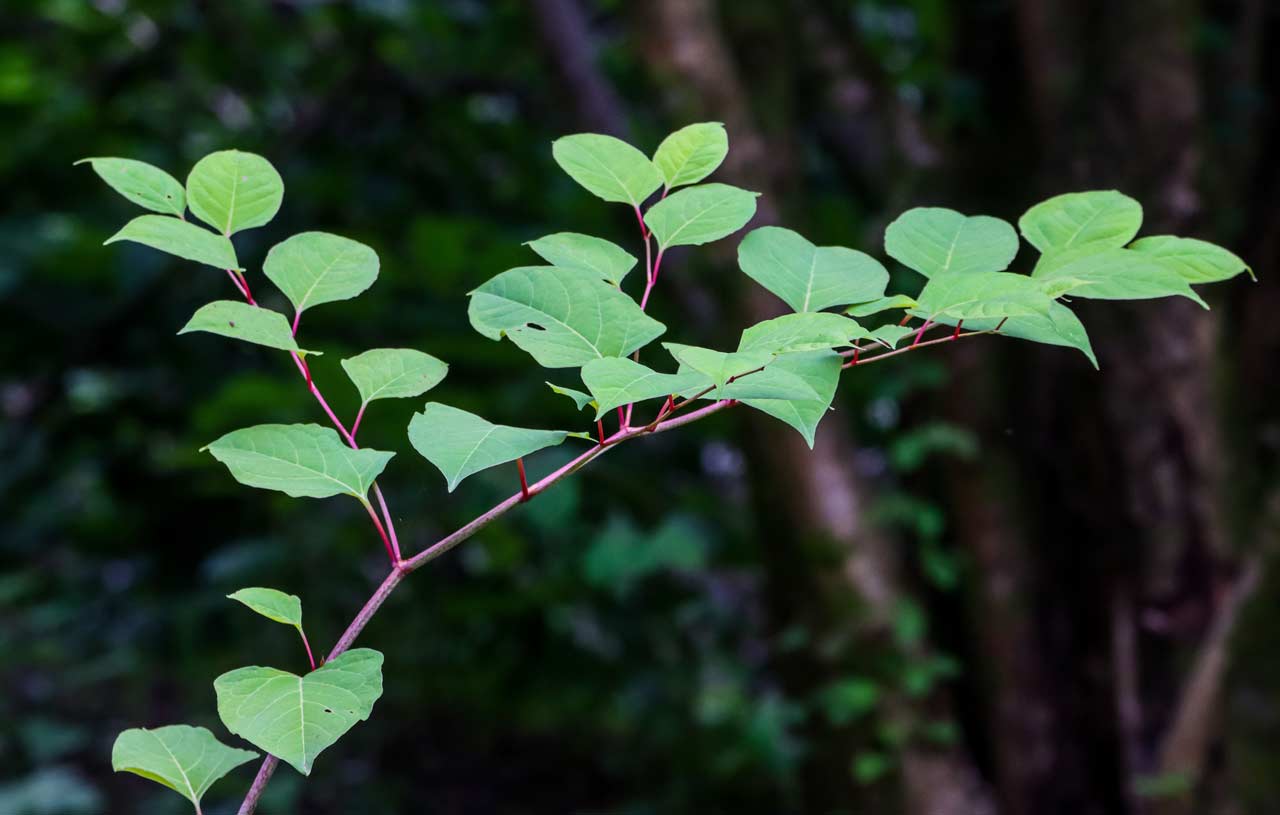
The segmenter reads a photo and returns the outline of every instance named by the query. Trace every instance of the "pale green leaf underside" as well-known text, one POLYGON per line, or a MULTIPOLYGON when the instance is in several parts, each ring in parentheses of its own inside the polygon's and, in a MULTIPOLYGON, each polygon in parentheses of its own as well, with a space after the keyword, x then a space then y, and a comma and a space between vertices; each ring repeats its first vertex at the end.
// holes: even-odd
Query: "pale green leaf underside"
POLYGON ((1199 284, 1225 281, 1243 272, 1248 272, 1252 277, 1252 271, 1238 256, 1223 248, 1208 242, 1196 239, 1171 236, 1151 236, 1137 240, 1130 246, 1131 250, 1152 258, 1172 268, 1188 283, 1199 284))
POLYGON ((230 599, 236 600, 255 612, 274 621, 302 629, 302 611, 300 598, 274 589, 261 587, 248 587, 226 596, 230 599))
POLYGON ((357 389, 364 404, 378 399, 415 397, 427 392, 445 378, 448 371, 448 364, 426 353, 412 349, 385 348, 370 350, 356 356, 341 361, 341 365, 357 389))
POLYGON ((884 266, 865 253, 842 247, 818 247, 794 231, 769 225, 751 231, 738 246, 738 263, 744 273, 786 302, 796 312, 820 311, 833 306, 867 301, 881 296, 889 278, 884 266))
POLYGON ((1011 225, 1000 219, 988 216, 966 216, 951 209, 922 207, 905 211, 886 228, 884 242, 886 253, 906 266, 927 277, 948 273, 998 272, 1007 268, 1017 253, 1019 246, 1018 236, 1011 225))
POLYGON ((1047 314, 1052 304, 1052 299, 1042 291, 1038 283, 1027 276, 1001 272, 974 272, 965 274, 943 274, 930 279, 918 298, 918 305, 911 313, 936 322, 941 317, 970 320, 974 319, 1012 317, 1033 314, 1047 314))
POLYGON ((1095 248, 1118 248, 1130 242, 1140 229, 1143 215, 1141 205, 1135 200, 1115 190, 1107 190, 1063 194, 1049 199, 1032 207, 1019 219, 1018 226, 1024 237, 1042 253, 1091 246, 1095 248))
POLYGON ((205 156, 191 169, 186 185, 188 205, 195 216, 229 237, 239 231, 267 224, 281 207, 284 189, 283 181, 273 166, 264 158, 255 154, 234 150, 224 150, 205 156))
POLYGON ((593 398, 590 394, 571 388, 560 386, 550 382, 545 382, 554 393, 565 396, 573 400, 578 410, 583 410, 589 405, 594 406, 595 402, 593 398))
POLYGON ((764 321, 744 330, 737 350, 741 352, 764 351, 773 354, 852 346, 857 340, 871 338, 871 333, 852 319, 838 314, 822 312, 790 314, 764 321))
POLYGON ((694 346, 672 343, 663 343, 663 345, 681 365, 705 375, 717 389, 725 385, 729 379, 754 371, 768 364, 773 358, 773 352, 757 350, 734 352, 725 352, 694 346))
POLYGON ((653 161, 658 168, 668 189, 698 182, 710 175, 721 163, 727 154, 728 144, 726 131, 722 123, 708 122, 688 125, 667 136, 656 150, 653 161))
POLYGON ((1208 308, 1175 267, 1143 253, 1121 248, 1099 249, 1093 245, 1079 249, 1058 251, 1044 254, 1031 275, 1052 297, 1064 294, 1091 299, 1126 300, 1149 299, 1176 295, 1186 297, 1208 308))
POLYGON ((173 725, 152 729, 129 729, 119 734, 112 749, 112 767, 115 772, 130 772, 170 788, 198 807, 201 799, 210 786, 235 768, 257 758, 258 754, 252 751, 229 747, 220 742, 205 728, 182 725, 173 725))
POLYGON ((531 249, 549 263, 555 266, 580 269, 596 274, 603 280, 615 286, 619 285, 628 273, 637 263, 637 259, 615 244, 603 239, 579 233, 562 232, 545 236, 528 243, 531 249))
POLYGON ((644 215, 645 222, 652 231, 661 249, 681 245, 700 245, 728 236, 744 226, 755 213, 758 194, 725 184, 711 183, 682 189, 654 204, 644 215))
POLYGON ((266 667, 245 667, 221 675, 214 681, 219 715, 228 729, 268 753, 285 761, 305 775, 309 775, 316 757, 358 722, 367 719, 375 703, 382 693, 382 654, 372 649, 352 649, 304 676, 266 667))
POLYGON ((583 367, 581 374, 584 383, 591 392, 597 405, 596 419, 600 419, 606 412, 622 405, 704 389, 712 384, 706 375, 695 372, 670 374, 660 373, 627 358, 609 358, 595 360, 583 367))
POLYGON ((306 351, 297 346, 287 319, 278 312, 236 301, 215 301, 201 307, 178 333, 207 332, 239 340, 282 350, 318 355, 319 352, 306 351))
POLYGON ((829 410, 837 388, 843 357, 829 349, 780 355, 763 371, 745 378, 726 387, 726 395, 741 399, 742 403, 783 421, 801 433, 809 447, 813 447, 817 426, 829 410), (788 398, 761 398, 736 394, 734 389, 751 384, 768 385, 770 379, 777 379, 780 385, 789 389, 794 381, 804 382, 808 390, 802 395, 793 390, 788 398), (752 383, 757 376, 761 381, 752 383))
MULTIPOLYGON (((1003 318, 979 319, 965 319, 964 328, 972 331, 992 330, 1001 325, 999 334, 1039 343, 1073 348, 1082 352, 1096 369, 1098 364, 1085 328, 1073 312, 1061 303, 1053 301, 1047 314, 1032 314, 1003 318)), ((935 321, 944 325, 955 325, 957 320, 943 315, 935 321)))
POLYGON ((185 192, 181 183, 163 170, 147 163, 127 158, 97 157, 79 160, 74 164, 89 163, 102 180, 131 202, 152 211, 168 215, 182 216, 186 207, 185 192))
POLYGON ((108 244, 124 240, 133 241, 184 259, 222 269, 240 269, 233 247, 229 239, 175 217, 160 215, 142 215, 133 219, 104 243, 108 244))
POLYGON ((545 367, 579 367, 596 358, 629 355, 662 334, 666 327, 645 314, 631 298, 617 289, 604 283, 592 272, 558 267, 519 267, 499 274, 472 292, 468 312, 473 327, 485 336, 496 340, 505 335, 545 367))
POLYGON ((552 144, 553 156, 558 165, 579 184, 603 200, 638 206, 663 183, 657 167, 642 152, 615 137, 597 134, 575 134, 558 139, 552 144))
POLYGON ((899 294, 878 298, 874 300, 849 307, 844 313, 854 317, 863 317, 894 309, 911 309, 917 306, 916 300, 908 296, 899 294))
POLYGON ((407 432, 413 447, 444 474, 450 493, 471 474, 521 458, 542 449, 560 444, 569 435, 564 431, 530 429, 494 424, 474 414, 439 403, 429 402, 423 412, 413 415, 407 432))
POLYGON ((347 493, 365 503, 368 490, 394 454, 365 448, 352 449, 341 441, 336 431, 314 424, 264 424, 231 432, 205 447, 218 461, 226 465, 235 479, 245 485, 284 492, 292 497, 310 497, 321 498, 347 493))
POLYGON ((379 275, 379 258, 372 248, 353 240, 325 232, 305 232, 291 237, 271 248, 263 264, 263 273, 286 295, 298 313, 316 305, 353 298, 369 288, 379 275))

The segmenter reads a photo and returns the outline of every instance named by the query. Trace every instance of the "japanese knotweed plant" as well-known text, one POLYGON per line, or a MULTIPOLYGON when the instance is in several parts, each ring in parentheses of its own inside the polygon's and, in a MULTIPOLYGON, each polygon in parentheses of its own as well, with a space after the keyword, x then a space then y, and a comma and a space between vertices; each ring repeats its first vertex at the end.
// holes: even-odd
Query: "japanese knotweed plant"
MULTIPOLYGON (((630 278, 638 258, 606 239, 573 232, 550 234, 527 244, 540 261, 504 271, 469 292, 472 327, 491 340, 508 339, 545 368, 574 370, 549 387, 594 414, 585 432, 512 427, 438 402, 427 402, 406 428, 410 445, 443 473, 449 491, 478 470, 513 464, 520 488, 513 495, 422 551, 404 555, 379 481, 394 453, 360 447, 356 437, 365 411, 379 399, 420 397, 446 376, 446 363, 417 349, 377 348, 341 361, 362 401, 348 425, 331 410, 308 364, 315 351, 299 345, 301 317, 309 309, 355 297, 375 283, 380 263, 373 248, 324 232, 303 232, 273 246, 260 270, 294 308, 291 316, 259 305, 231 238, 239 232, 268 223, 282 204, 283 180, 266 158, 233 150, 212 153, 193 166, 184 185, 157 167, 121 157, 86 159, 110 187, 146 210, 106 242, 133 241, 224 272, 238 297, 201 306, 179 333, 205 332, 285 352, 329 424, 268 424, 233 430, 204 447, 242 484, 311 499, 347 495, 363 506, 389 559, 389 573, 327 654, 317 661, 305 636, 300 598, 270 588, 248 587, 229 595, 248 609, 298 630, 309 671, 253 666, 233 669, 214 680, 218 714, 227 729, 267 754, 238 812, 251 813, 280 760, 309 775, 319 755, 370 714, 382 691, 382 653, 351 645, 402 579, 624 441, 670 430, 740 405, 765 413, 795 428, 812 447, 818 424, 830 408, 841 373, 920 348, 984 334, 999 334, 1077 349, 1097 364, 1087 333, 1062 298, 1139 299, 1179 295, 1204 305, 1191 285, 1228 279, 1248 269, 1237 256, 1210 243, 1174 236, 1135 238, 1143 218, 1140 203, 1114 190, 1060 195, 1033 206, 1019 220, 1020 233, 1040 254, 1029 274, 1007 272, 1019 249, 1018 232, 1006 221, 939 208, 913 208, 888 225, 883 242, 887 255, 926 278, 918 297, 885 293, 889 276, 882 262, 853 248, 818 246, 791 230, 768 225, 749 232, 737 247, 740 270, 783 302, 791 313, 747 327, 732 350, 663 342, 663 352, 643 351, 667 330, 646 312, 669 249, 721 240, 744 228, 756 211, 756 193, 721 183, 703 183, 728 154, 724 127, 702 122, 668 135, 651 158, 616 138, 593 134, 570 135, 553 143, 553 158, 574 181, 599 198, 633 210, 645 259, 640 280, 630 278), (530 484, 523 458, 570 440, 584 447, 569 463, 530 484)), ((187 798, 199 814, 201 797, 211 784, 259 753, 224 745, 207 729, 173 725, 122 732, 113 746, 113 766, 159 782, 187 798)))

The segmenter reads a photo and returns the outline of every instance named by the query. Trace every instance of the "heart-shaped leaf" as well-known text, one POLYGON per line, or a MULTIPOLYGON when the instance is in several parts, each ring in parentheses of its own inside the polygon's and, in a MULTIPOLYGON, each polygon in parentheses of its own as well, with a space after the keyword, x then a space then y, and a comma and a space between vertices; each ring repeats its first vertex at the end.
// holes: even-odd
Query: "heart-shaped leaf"
POLYGON ((357 723, 368 718, 375 702, 382 694, 382 653, 371 649, 352 649, 303 676, 267 667, 245 667, 221 675, 214 682, 219 716, 228 729, 268 753, 290 764, 305 775, 309 775, 316 757, 357 723))
POLYGON ((728 236, 743 227, 755 215, 757 194, 728 185, 713 183, 683 189, 654 204, 644 215, 645 222, 652 231, 662 249, 682 245, 700 245, 728 236))
POLYGON ((269 222, 280 208, 284 190, 283 181, 273 166, 262 156, 236 150, 224 150, 205 156, 191 169, 186 185, 188 205, 195 216, 228 237, 241 230, 261 226, 269 222))
POLYGON ((394 454, 365 448, 353 449, 342 442, 335 430, 314 424, 265 424, 234 431, 223 436, 205 448, 219 461, 226 465, 235 479, 245 485, 284 492, 291 497, 328 497, 341 494, 351 495, 365 504, 368 490, 394 454))
POLYGON ((240 270, 233 246, 228 238, 210 232, 198 226, 175 217, 158 215, 142 215, 133 219, 114 235, 105 241, 103 245, 125 240, 136 242, 184 259, 222 269, 240 270))
POLYGON ((889 278, 884 266, 865 253, 842 247, 817 247, 795 231, 769 226, 755 229, 744 238, 738 249, 739 267, 750 277, 783 300, 796 312, 815 312, 833 306, 867 301, 882 295, 889 278))
POLYGON ((612 136, 586 133, 563 137, 553 142, 553 156, 558 165, 579 184, 603 200, 637 206, 662 185, 662 178, 656 166, 641 151, 612 136))
POLYGON ((1115 190, 1106 190, 1063 194, 1049 199, 1030 208, 1018 221, 1019 228, 1025 238, 1042 253, 1091 246, 1097 249, 1122 247, 1132 240, 1141 226, 1143 214, 1141 205, 1135 200, 1115 190))
POLYGON ((217 740, 208 729, 183 725, 173 725, 152 729, 129 729, 119 734, 112 748, 112 765, 115 772, 130 772, 172 789, 191 802, 199 814, 201 799, 210 786, 232 770, 259 757, 255 752, 226 746, 217 740))
POLYGON ((1225 281, 1245 271, 1253 276, 1252 270, 1239 257, 1227 250, 1208 242, 1195 239, 1172 236, 1149 236, 1136 241, 1129 247, 1132 251, 1145 255, 1173 268, 1187 283, 1198 284, 1225 281))
POLYGON ((341 365, 357 388, 364 404, 377 399, 414 397, 423 394, 443 380, 448 371, 448 364, 426 353, 411 349, 389 349, 374 349, 341 361, 341 365))
POLYGON ((298 348, 287 319, 278 312, 236 301, 216 301, 202 306, 178 333, 206 332, 277 349, 315 355, 321 353, 298 348))
POLYGON ((163 170, 147 163, 127 158, 96 157, 79 160, 74 164, 89 163, 97 174, 113 189, 130 201, 151 211, 169 215, 182 216, 186 207, 185 192, 180 182, 163 170))
POLYGON ((654 163, 660 171, 667 189, 690 184, 703 180, 719 166, 727 154, 728 142, 724 126, 716 121, 689 125, 672 133, 663 140, 654 155, 654 163))
POLYGON ((596 274, 603 280, 615 286, 619 285, 636 263, 637 259, 615 244, 603 239, 578 233, 563 232, 545 236, 529 243, 529 247, 547 262, 555 266, 579 269, 596 274))
POLYGON ((452 492, 462 480, 479 471, 512 461, 542 449, 560 444, 568 435, 566 431, 539 430, 493 424, 479 416, 439 403, 431 402, 419 413, 412 417, 408 431, 409 438, 415 449, 442 472, 448 482, 448 491, 452 492))
POLYGON ((1011 225, 1000 219, 988 216, 966 216, 953 210, 942 208, 914 208, 902 214, 886 228, 884 242, 886 253, 906 266, 927 277, 948 273, 998 272, 1007 269, 1019 249, 1018 236, 1011 225))
POLYGON ((1143 253, 1121 248, 1099 249, 1095 246, 1057 251, 1043 255, 1031 276, 1042 285, 1052 298, 1068 293, 1072 296, 1095 299, 1120 300, 1149 299, 1175 295, 1185 297, 1207 308, 1203 300, 1195 293, 1176 267, 1143 253))
POLYGON ((617 289, 602 282, 594 273, 580 269, 553 267, 519 267, 499 274, 472 292, 468 312, 473 327, 485 336, 496 340, 505 335, 545 367, 579 367, 596 358, 629 355, 662 334, 666 327, 646 315, 632 299, 617 289))
POLYGON ((835 395, 843 360, 839 354, 829 350, 819 350, 779 355, 765 370, 727 386, 725 390, 727 397, 740 399, 742 403, 785 422, 802 434, 808 446, 812 449, 818 424, 828 411, 835 395), (758 388, 776 383, 789 394, 779 398, 764 398, 738 394, 735 389, 750 385, 758 388), (802 382, 807 386, 803 392, 793 386, 794 381, 802 382))
POLYGON ((324 232, 306 232, 291 237, 271 248, 263 264, 263 272, 287 297, 299 313, 312 306, 353 298, 370 287, 378 276, 379 258, 372 248, 353 240, 324 232))
POLYGON ((592 361, 583 367, 581 374, 597 405, 596 419, 600 419, 607 412, 622 405, 704 389, 713 383, 704 374, 693 372, 670 374, 660 373, 627 358, 606 358, 592 361))
POLYGON ((1053 302, 1035 281, 1024 275, 999 272, 975 272, 964 274, 944 274, 933 277, 925 286, 918 299, 918 306, 910 313, 936 322, 942 317, 965 320, 1021 316, 1033 314, 1047 314, 1053 302))
POLYGON ((851 318, 836 314, 821 312, 791 314, 763 321, 744 330, 737 350, 741 352, 764 351, 772 354, 844 347, 850 346, 858 340, 871 338, 871 333, 851 318))

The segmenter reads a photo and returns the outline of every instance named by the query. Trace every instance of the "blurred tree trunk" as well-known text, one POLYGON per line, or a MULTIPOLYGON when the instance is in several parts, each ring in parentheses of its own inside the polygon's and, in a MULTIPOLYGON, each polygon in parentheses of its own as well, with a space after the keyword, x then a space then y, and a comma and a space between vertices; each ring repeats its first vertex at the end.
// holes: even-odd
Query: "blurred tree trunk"
MULTIPOLYGON (((839 628, 844 597, 852 587, 881 630, 904 593, 897 560, 889 541, 867 523, 864 510, 869 492, 852 467, 854 443, 843 424, 828 420, 811 452, 795 432, 767 419, 751 416, 748 449, 759 492, 768 496, 754 503, 761 508, 776 626, 781 630, 799 623, 816 638, 839 628), (816 540, 833 545, 845 563, 834 586, 828 569, 821 569, 806 541, 816 540)), ((763 193, 755 225, 780 222, 777 203, 795 182, 784 144, 772 143, 758 125, 710 0, 660 0, 647 6, 647 54, 658 73, 674 76, 675 104, 697 116, 725 122, 733 147, 722 171, 723 178, 763 193)), ((908 815, 975 815, 993 811, 978 773, 961 747, 927 747, 909 742, 902 751, 903 798, 908 815)), ((855 794, 850 773, 851 754, 829 740, 816 745, 808 769, 801 812, 846 811, 855 794)), ((808 648, 787 670, 793 695, 803 697, 836 676, 808 648)), ((748 322, 777 316, 779 305, 759 288, 750 287, 742 308, 748 322)), ((888 717, 900 724, 909 724, 915 714, 902 699, 890 699, 888 717)), ((773 66, 781 59, 782 45, 770 50, 773 66)))

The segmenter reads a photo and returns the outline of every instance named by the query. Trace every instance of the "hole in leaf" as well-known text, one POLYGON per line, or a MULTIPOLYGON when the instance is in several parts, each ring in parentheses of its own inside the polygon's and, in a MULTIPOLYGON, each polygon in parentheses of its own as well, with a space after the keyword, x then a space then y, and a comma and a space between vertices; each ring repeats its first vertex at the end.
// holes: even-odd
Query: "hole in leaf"
POLYGON ((329 708, 326 707, 324 710, 325 713, 332 714, 333 710, 329 708))
POLYGON ((527 323, 526 327, 533 330, 542 331, 546 331, 545 327, 535 323, 527 323))

